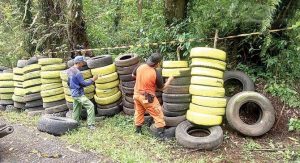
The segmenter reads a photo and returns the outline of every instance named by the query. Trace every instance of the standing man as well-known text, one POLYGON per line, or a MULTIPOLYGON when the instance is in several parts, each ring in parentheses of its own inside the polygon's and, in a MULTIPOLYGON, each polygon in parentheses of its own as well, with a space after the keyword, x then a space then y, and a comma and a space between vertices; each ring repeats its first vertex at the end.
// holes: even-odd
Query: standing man
POLYGON ((86 82, 83 77, 79 69, 85 65, 85 60, 83 56, 76 56, 74 59, 74 66, 73 66, 67 70, 68 78, 68 84, 70 88, 71 92, 71 96, 72 96, 74 100, 73 105, 73 111, 72 118, 78 122, 79 122, 79 119, 81 112, 82 107, 86 108, 87 110, 88 115, 87 120, 88 128, 92 130, 96 129, 95 128, 95 114, 94 105, 84 94, 84 87, 88 86, 94 83, 94 81, 98 79, 98 78, 99 77, 95 76, 91 79, 90 79, 86 82))
POLYGON ((162 59, 161 54, 157 53, 153 53, 148 59, 146 63, 141 65, 135 69, 132 75, 136 80, 134 91, 134 95, 135 113, 134 118, 136 129, 136 133, 141 133, 141 127, 144 122, 144 115, 146 111, 153 117, 155 124, 156 129, 157 127, 159 138, 161 140, 165 139, 165 133, 164 135, 165 125, 164 116, 162 110, 162 108, 156 96, 155 97, 156 88, 161 89, 165 89, 173 79, 173 77, 169 77, 165 85, 161 74, 157 72, 155 68, 159 66, 162 59))

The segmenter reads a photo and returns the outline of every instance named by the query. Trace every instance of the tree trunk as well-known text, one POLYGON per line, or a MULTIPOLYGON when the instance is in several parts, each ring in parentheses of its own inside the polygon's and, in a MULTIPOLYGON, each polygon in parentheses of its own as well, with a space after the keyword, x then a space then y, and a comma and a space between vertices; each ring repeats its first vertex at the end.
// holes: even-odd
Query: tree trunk
MULTIPOLYGON (((81 48, 86 49, 90 48, 90 47, 86 31, 85 21, 83 19, 83 9, 82 0, 69 0, 68 3, 69 8, 68 9, 68 37, 69 45, 72 50, 81 49, 81 48)), ((93 54, 89 51, 88 50, 85 54, 81 54, 81 55, 90 56, 93 54)), ((80 53, 71 53, 71 58, 73 58, 77 55, 80 55, 80 53)))
POLYGON ((179 21, 185 18, 187 13, 187 6, 188 0, 165 0, 165 13, 166 21, 167 25, 172 25, 170 24, 174 23, 174 20, 178 20, 179 21))

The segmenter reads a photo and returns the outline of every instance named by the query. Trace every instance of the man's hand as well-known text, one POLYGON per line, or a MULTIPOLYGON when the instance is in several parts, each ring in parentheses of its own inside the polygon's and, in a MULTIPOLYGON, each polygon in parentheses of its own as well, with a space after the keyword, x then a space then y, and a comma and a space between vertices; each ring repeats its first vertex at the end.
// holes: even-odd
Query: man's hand
POLYGON ((170 83, 174 78, 175 77, 171 76, 167 79, 167 83, 170 83))
POLYGON ((95 82, 98 78, 97 74, 96 76, 95 76, 91 79, 95 82))

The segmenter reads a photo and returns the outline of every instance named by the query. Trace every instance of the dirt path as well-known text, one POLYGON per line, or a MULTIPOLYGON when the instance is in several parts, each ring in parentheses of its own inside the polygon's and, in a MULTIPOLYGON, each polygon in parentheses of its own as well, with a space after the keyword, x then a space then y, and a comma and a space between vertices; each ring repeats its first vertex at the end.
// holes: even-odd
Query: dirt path
MULTIPOLYGON (((98 154, 97 155, 91 152, 87 152, 79 149, 78 147, 72 146, 67 145, 58 138, 45 133, 41 133, 36 129, 25 126, 18 124, 12 126, 15 128, 13 133, 0 139, 0 162, 46 162, 48 163, 53 162, 57 163, 58 162, 113 162, 109 158, 102 156, 98 154)), ((2 119, 0 118, 0 124, 7 123, 2 119)))

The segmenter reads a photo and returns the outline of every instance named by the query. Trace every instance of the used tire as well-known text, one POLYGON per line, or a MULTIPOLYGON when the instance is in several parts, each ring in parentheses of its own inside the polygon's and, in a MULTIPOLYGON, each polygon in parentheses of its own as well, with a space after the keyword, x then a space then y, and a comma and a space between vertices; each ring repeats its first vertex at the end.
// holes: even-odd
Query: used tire
POLYGON ((41 91, 41 96, 44 98, 52 96, 59 95, 64 93, 64 91, 63 87, 59 87, 61 88, 50 89, 52 90, 41 91))
POLYGON ((120 106, 121 102, 122 104, 122 99, 120 98, 119 100, 111 104, 105 105, 101 105, 97 104, 97 108, 102 109, 107 109, 112 108, 118 106, 120 106))
POLYGON ((58 83, 62 83, 62 80, 60 78, 48 79, 43 79, 42 77, 41 81, 43 85, 46 84, 51 84, 58 83))
POLYGON ((135 81, 130 81, 128 82, 122 82, 122 86, 132 88, 134 88, 135 84, 135 81))
POLYGON ((123 107, 123 112, 127 115, 134 115, 135 110, 133 109, 135 108, 128 108, 124 106, 123 107))
POLYGON ((52 135, 58 136, 62 135, 68 131, 70 131, 77 128, 78 126, 78 122, 70 118, 57 117, 51 116, 42 116, 38 123, 37 129, 40 131, 49 133, 50 134, 54 134, 52 135))
POLYGON ((194 85, 201 85, 208 86, 219 87, 223 87, 224 83, 223 79, 215 78, 211 77, 199 76, 192 76, 191 79, 191 84, 194 85))
POLYGON ((227 99, 225 98, 208 97, 200 96, 192 96, 192 103, 203 106, 212 107, 226 107, 227 101, 227 99))
POLYGON ((173 103, 189 103, 191 100, 191 95, 189 94, 169 94, 163 93, 162 95, 162 99, 164 102, 173 103))
POLYGON ((201 47, 194 47, 196 48, 192 48, 190 53, 190 57, 193 58, 208 58, 215 59, 223 61, 227 60, 226 59, 226 53, 224 51, 217 49, 213 48, 201 47))
POLYGON ((122 86, 122 89, 125 94, 134 94, 134 88, 130 88, 128 87, 122 86))
POLYGON ((12 99, 14 102, 25 103, 23 96, 19 96, 14 94, 12 97, 12 99))
POLYGON ((222 144, 223 140, 223 131, 221 127, 219 126, 208 127, 198 126, 191 123, 187 121, 184 121, 177 126, 176 131, 176 139, 179 144, 187 148, 191 148, 208 150, 212 150, 217 148, 222 144), (195 136, 191 135, 195 132, 204 132, 208 134, 208 136, 200 137, 195 136))
POLYGON ((23 82, 23 88, 27 88, 35 86, 41 85, 41 79, 39 78, 35 79, 28 80, 23 82))
POLYGON ((164 110, 171 112, 178 112, 187 111, 189 108, 189 104, 191 103, 170 103, 164 102, 163 105, 164 110))
POLYGON ((13 93, 8 93, 10 94, 0 94, 0 99, 7 100, 12 100, 13 93))
POLYGON ((60 71, 41 71, 41 78, 46 79, 60 79, 60 71))
POLYGON ((118 74, 122 75, 131 74, 132 74, 132 73, 137 66, 139 66, 139 63, 126 67, 117 67, 117 70, 118 74))
POLYGON ((41 67, 41 71, 52 71, 65 70, 67 67, 65 63, 60 63, 62 64, 55 64, 43 66, 41 67))
MULTIPOLYGON (((176 127, 165 127, 165 129, 164 134, 166 138, 171 138, 175 137, 175 133, 176 127)), ((159 137, 158 131, 156 127, 155 127, 153 123, 150 127, 151 134, 155 136, 155 137, 159 137)))
POLYGON ((186 120, 186 119, 185 115, 181 115, 183 116, 171 117, 164 116, 164 121, 165 119, 166 126, 172 127, 176 127, 182 122, 186 120))
POLYGON ((162 69, 162 76, 165 77, 173 76, 174 77, 186 77, 191 75, 191 71, 190 68, 176 68, 172 69, 162 69))
POLYGON ((112 88, 103 90, 99 89, 96 89, 96 93, 97 97, 102 98, 111 96, 115 94, 119 91, 119 88, 117 87, 112 88))
POLYGON ((63 98, 62 100, 58 100, 51 102, 45 102, 43 99, 43 107, 45 108, 54 107, 55 106, 64 104, 66 102, 63 98))
POLYGON ((14 101, 12 100, 0 100, 0 105, 13 105, 14 101))
POLYGON ((94 69, 95 68, 107 66, 113 63, 112 56, 110 55, 100 55, 102 56, 97 56, 89 59, 87 60, 87 64, 90 69, 94 69))
POLYGON ((60 58, 41 58, 38 60, 38 64, 41 65, 45 65, 58 64, 63 63, 63 60, 60 58))
POLYGON ((128 108, 134 108, 134 104, 129 102, 125 100, 125 97, 123 100, 123 106, 127 107, 128 108))
POLYGON ((53 106, 55 107, 50 107, 45 109, 45 113, 50 114, 61 112, 68 110, 68 108, 66 104, 61 104, 63 105, 53 106))
POLYGON ((191 63, 191 67, 205 67, 219 70, 224 71, 226 68, 226 62, 225 62, 218 60, 213 59, 199 58, 193 58, 191 63))
POLYGON ((191 70, 191 75, 194 76, 201 76, 212 77, 216 78, 223 79, 224 74, 223 71, 213 69, 202 67, 193 67, 191 70))
POLYGON ((205 114, 214 115, 218 115, 220 116, 225 114, 225 107, 221 108, 215 108, 202 106, 191 103, 190 102, 189 110, 190 110, 197 113, 205 114))
POLYGON ((25 107, 28 108, 38 107, 39 106, 43 106, 43 101, 40 99, 38 100, 27 102, 26 101, 25 107))
POLYGON ((119 90, 116 94, 108 97, 102 98, 100 98, 96 96, 94 96, 94 98, 97 104, 104 105, 111 104, 115 102, 121 98, 121 96, 122 96, 120 91, 119 90))
POLYGON ((132 74, 127 74, 129 75, 120 75, 119 77, 122 82, 127 82, 136 80, 132 77, 132 74))
POLYGON ((178 85, 176 86, 185 85, 190 85, 191 81, 191 78, 189 77, 175 77, 170 83, 170 85, 178 85))
POLYGON ((170 85, 165 89, 164 88, 163 93, 168 94, 189 94, 189 85, 175 86, 170 85))
POLYGON ((116 72, 102 76, 100 77, 102 78, 99 78, 94 82, 98 84, 106 83, 114 81, 118 79, 118 75, 117 72, 116 72))
POLYGON ((224 97, 225 95, 225 89, 221 87, 214 87, 198 85, 190 85, 189 92, 190 94, 199 96, 214 97, 224 97))
POLYGON ((41 100, 42 98, 40 94, 41 93, 32 93, 34 94, 29 94, 24 96, 24 102, 28 102, 37 100, 41 100))
POLYGON ((163 106, 162 109, 162 110, 165 116, 172 117, 174 117, 181 116, 186 114, 186 111, 183 111, 171 112, 165 109, 164 108, 163 106))
POLYGON ((24 72, 23 68, 20 68, 16 67, 14 68, 13 69, 13 73, 19 75, 23 75, 24 73, 24 72))
POLYGON ((241 92, 232 97, 229 101, 227 105, 226 112, 226 118, 230 126, 239 132, 245 135, 250 136, 259 136, 264 134, 269 131, 272 127, 275 121, 275 112, 274 108, 271 103, 266 97, 261 94, 255 92, 245 91, 246 92, 241 92), (259 118, 258 119, 256 123, 250 125, 242 121, 239 115, 240 111, 242 105, 247 103, 248 102, 253 102, 257 104, 260 108, 259 118))
POLYGON ((127 95, 123 98, 126 98, 124 99, 131 103, 135 103, 134 102, 133 96, 129 96, 127 95))
POLYGON ((34 86, 26 89, 25 91, 25 95, 30 94, 37 93, 41 91, 41 85, 37 85, 39 86, 34 86))
POLYGON ((122 110, 120 106, 118 105, 107 109, 103 109, 97 108, 98 114, 96 115, 101 116, 112 116, 117 114, 121 112, 122 110))
POLYGON ((139 62, 139 59, 137 54, 125 54, 118 56, 115 60, 115 62, 116 66, 121 67, 125 67, 136 64, 139 62))
POLYGON ((27 60, 18 60, 17 62, 17 66, 18 68, 22 68, 26 66, 27 64, 27 60))
POLYGON ((222 116, 211 115, 207 114, 203 114, 189 110, 188 109, 186 116, 187 120, 193 123, 198 125, 209 126, 220 125, 222 122, 222 116))
POLYGON ((45 91, 54 89, 63 87, 62 83, 54 83, 50 84, 45 84, 41 85, 41 91, 45 91))
POLYGON ((109 64, 111 65, 106 65, 108 66, 98 68, 92 69, 91 70, 92 75, 105 75, 110 74, 116 72, 116 68, 115 64, 109 64))
POLYGON ((29 65, 23 68, 24 74, 36 71, 40 71, 41 67, 41 65, 37 64, 31 64, 33 65, 29 65))
POLYGON ((96 88, 99 89, 103 90, 108 89, 110 89, 118 86, 120 82, 119 80, 117 80, 107 83, 100 84, 96 84, 96 88))
POLYGON ((14 76, 19 79, 16 80, 18 81, 23 81, 39 78, 41 78, 40 73, 40 71, 32 71, 34 72, 27 73, 22 76, 14 76))
POLYGON ((165 68, 188 68, 188 62, 186 61, 163 61, 163 63, 162 67, 165 68))
POLYGON ((0 76, 0 81, 4 81, 11 80, 13 79, 14 75, 13 73, 1 73, 0 76))
POLYGON ((14 101, 14 107, 20 109, 25 109, 25 103, 22 103, 14 101))
POLYGON ((224 74, 224 82, 225 84, 230 81, 232 80, 236 80, 240 82, 242 85, 242 91, 255 91, 254 83, 250 77, 244 73, 240 71, 226 71, 224 74))

